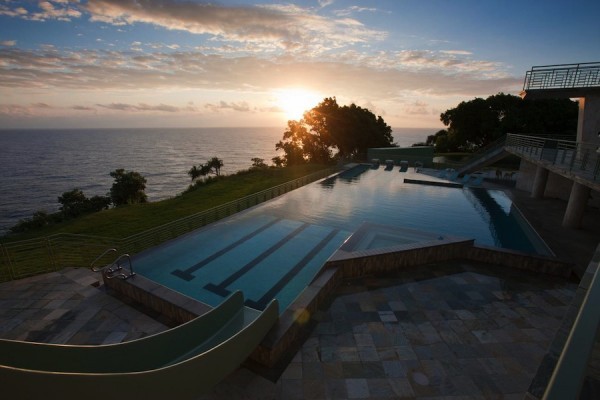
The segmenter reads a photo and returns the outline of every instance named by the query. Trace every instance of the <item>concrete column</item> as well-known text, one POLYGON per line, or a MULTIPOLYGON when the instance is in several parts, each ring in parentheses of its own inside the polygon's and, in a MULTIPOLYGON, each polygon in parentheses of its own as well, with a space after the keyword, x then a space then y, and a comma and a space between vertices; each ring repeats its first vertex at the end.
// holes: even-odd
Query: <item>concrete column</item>
POLYGON ((579 98, 579 110, 577 132, 577 141, 591 143, 600 145, 600 94, 586 94, 584 98, 579 98))
POLYGON ((531 197, 538 199, 543 198, 548 178, 549 170, 541 166, 537 166, 531 194, 531 197))
POLYGON ((581 227, 581 222, 586 208, 590 193, 590 188, 577 182, 574 182, 572 187, 571 192, 562 224, 563 227, 572 228, 576 229, 581 227))

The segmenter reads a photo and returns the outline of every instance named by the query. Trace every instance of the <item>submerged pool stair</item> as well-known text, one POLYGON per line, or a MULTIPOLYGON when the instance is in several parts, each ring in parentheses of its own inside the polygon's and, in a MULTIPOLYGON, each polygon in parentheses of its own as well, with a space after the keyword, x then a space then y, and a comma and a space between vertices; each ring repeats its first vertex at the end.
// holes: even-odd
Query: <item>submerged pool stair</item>
POLYGON ((63 399, 85 399, 130 398, 163 399, 168 398, 191 399, 206 391, 236 369, 253 351, 278 319, 278 302, 274 299, 262 312, 244 306, 244 298, 242 292, 235 292, 220 305, 205 314, 177 327, 155 335, 123 343, 93 346, 47 344, 8 340, 0 340, 0 378, 3 394, 7 398, 44 398, 51 394, 63 399))

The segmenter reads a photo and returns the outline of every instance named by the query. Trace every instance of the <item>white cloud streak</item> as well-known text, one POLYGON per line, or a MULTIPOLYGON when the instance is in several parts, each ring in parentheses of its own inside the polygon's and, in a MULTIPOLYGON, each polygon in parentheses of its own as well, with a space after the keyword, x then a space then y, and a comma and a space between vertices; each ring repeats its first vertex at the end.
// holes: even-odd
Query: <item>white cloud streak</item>
POLYGON ((333 19, 320 16, 311 10, 291 5, 267 5, 251 7, 237 6, 226 6, 208 3, 199 3, 168 0, 90 0, 83 8, 90 14, 91 20, 116 25, 129 25, 137 23, 147 23, 171 30, 181 30, 196 34, 205 34, 226 42, 240 42, 268 43, 286 51, 318 52, 324 49, 338 48, 359 43, 364 43, 385 38, 386 33, 366 28, 360 21, 348 18, 333 19))
POLYGON ((501 66, 494 63, 423 51, 386 52, 371 56, 349 53, 324 61, 283 57, 270 60, 250 56, 234 58, 198 52, 141 53, 128 51, 89 50, 77 52, 61 51, 51 47, 38 51, 24 50, 12 47, 0 48, 0 88, 100 90, 115 89, 123 90, 144 89, 175 89, 248 90, 263 91, 278 87, 309 84, 333 95, 340 92, 356 95, 387 97, 404 90, 423 90, 435 94, 492 94, 519 85, 520 81, 503 73, 501 66))

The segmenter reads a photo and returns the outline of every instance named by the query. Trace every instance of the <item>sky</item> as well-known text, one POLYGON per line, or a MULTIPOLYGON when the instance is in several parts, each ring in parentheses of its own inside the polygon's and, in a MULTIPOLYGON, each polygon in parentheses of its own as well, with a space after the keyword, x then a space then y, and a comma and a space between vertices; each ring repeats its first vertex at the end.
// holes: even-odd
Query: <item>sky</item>
POLYGON ((335 97, 340 105, 356 104, 381 116, 392 127, 443 128, 439 114, 465 101, 502 92, 518 95, 526 73, 532 66, 600 61, 600 0, 393 0, 371 1, 322 0, 285 2, 279 1, 107 0, 68 0, 26 1, 0 0, 0 129, 25 128, 72 128, 285 126, 287 119, 300 119, 302 112, 315 106, 325 97, 335 97))

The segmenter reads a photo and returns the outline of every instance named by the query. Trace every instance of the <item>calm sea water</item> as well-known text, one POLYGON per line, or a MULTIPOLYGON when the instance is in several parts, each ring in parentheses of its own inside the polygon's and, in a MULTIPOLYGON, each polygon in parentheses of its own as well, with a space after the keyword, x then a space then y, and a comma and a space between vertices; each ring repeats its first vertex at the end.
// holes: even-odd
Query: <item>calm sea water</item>
MULTIPOLYGON (((275 144, 281 139, 284 128, 213 128, 133 129, 44 130, 0 130, 0 236, 21 219, 30 217, 36 210, 57 211, 59 206, 57 199, 63 192, 79 187, 88 197, 107 194, 114 180, 108 173, 119 168, 137 171, 147 179, 146 192, 151 202, 175 196, 185 190, 191 181, 187 173, 191 166, 203 163, 215 155, 224 161, 223 172, 227 174, 251 167, 251 158, 260 157, 270 164, 273 157, 281 154, 275 151, 275 144)), ((434 133, 436 129, 394 129, 394 141, 401 146, 407 146, 426 139, 427 135, 434 133)))

